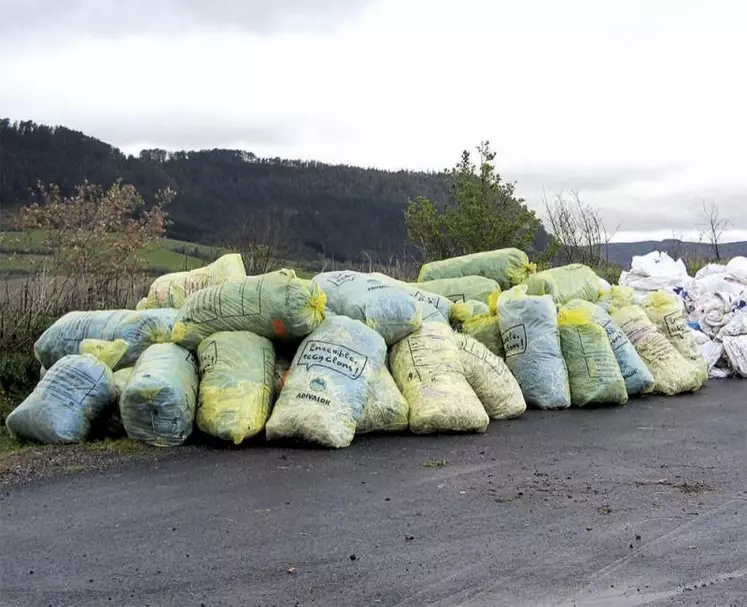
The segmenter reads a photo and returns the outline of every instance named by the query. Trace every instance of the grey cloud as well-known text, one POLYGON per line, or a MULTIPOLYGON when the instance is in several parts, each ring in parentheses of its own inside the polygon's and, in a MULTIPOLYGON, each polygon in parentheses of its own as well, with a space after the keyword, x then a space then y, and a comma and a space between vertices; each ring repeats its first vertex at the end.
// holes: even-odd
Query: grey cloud
POLYGON ((564 191, 595 192, 609 191, 636 182, 657 181, 674 172, 678 171, 681 167, 674 165, 663 166, 621 166, 599 167, 545 167, 537 169, 529 168, 520 168, 506 173, 506 177, 512 181, 517 181, 519 186, 529 191, 545 190, 549 197, 564 191))
POLYGON ((68 30, 80 34, 110 35, 151 32, 174 32, 208 28, 237 29, 257 33, 269 33, 281 31, 320 30, 332 28, 358 15, 376 0, 0 0, 0 31, 26 35, 41 30, 68 30))

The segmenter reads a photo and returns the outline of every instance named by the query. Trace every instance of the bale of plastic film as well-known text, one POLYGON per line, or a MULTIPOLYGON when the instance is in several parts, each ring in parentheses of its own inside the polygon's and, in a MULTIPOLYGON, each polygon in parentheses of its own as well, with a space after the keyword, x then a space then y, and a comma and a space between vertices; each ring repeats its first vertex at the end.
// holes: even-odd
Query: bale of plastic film
POLYGON ((487 429, 489 418, 481 402, 466 379, 454 333, 448 326, 440 323, 429 323, 394 346, 390 357, 392 372, 396 383, 409 405, 409 427, 412 432, 422 434, 441 432, 483 432, 487 429))
POLYGON ((35 355, 45 368, 49 368, 58 360, 64 356, 79 353, 81 342, 85 339, 94 339, 108 341, 114 341, 121 339, 128 343, 129 347, 118 363, 119 367, 132 366, 146 348, 155 343, 169 342, 177 311, 170 309, 157 309, 138 311, 126 310, 71 312, 63 316, 44 332, 34 345, 35 355))
POLYGON ((625 383, 606 332, 603 327, 596 323, 589 311, 579 307, 564 307, 559 311, 558 319, 561 347, 568 371, 572 405, 582 407, 591 404, 611 404, 624 405, 628 399, 625 383))
POLYGON ((627 306, 614 311, 611 316, 626 335, 652 374, 655 382, 654 393, 671 396, 682 393, 695 391, 702 385, 697 368, 690 361, 686 360, 661 331, 651 322, 643 309, 637 306, 627 306))
POLYGON ((317 274, 313 280, 327 294, 327 306, 336 313, 363 322, 380 334, 388 345, 395 343, 408 335, 422 324, 422 308, 409 292, 363 273, 351 271, 335 271, 317 274))
POLYGON ((373 382, 385 366, 386 344, 378 333, 361 322, 344 316, 336 316, 328 319, 302 342, 287 373, 283 388, 266 425, 266 435, 269 440, 293 439, 333 448, 347 447, 352 441, 366 405, 371 398, 373 382))
POLYGON ((316 283, 297 277, 293 270, 283 269, 204 289, 189 296, 178 313, 172 336, 174 342, 194 351, 201 341, 212 334, 223 331, 248 331, 273 340, 286 341, 297 340, 309 334, 324 321, 326 296, 316 283))
POLYGON ((100 360, 110 368, 115 369, 127 352, 130 346, 124 339, 117 339, 112 341, 96 339, 83 339, 80 344, 79 354, 89 354, 100 360))
POLYGON ((79 443, 85 441, 90 435, 93 425, 114 403, 116 396, 112 372, 108 366, 91 355, 74 354, 63 357, 50 367, 31 394, 7 416, 5 423, 10 435, 17 439, 31 440, 43 443, 79 443))
POLYGON ((571 406, 570 388, 567 369, 562 353, 558 331, 556 306, 550 296, 527 296, 525 284, 501 293, 498 302, 498 317, 507 365, 518 381, 528 405, 541 409, 565 409, 571 406))
POLYGON ((625 334, 619 326, 601 306, 581 300, 573 300, 566 305, 570 308, 580 308, 591 314, 596 323, 604 328, 626 385, 626 390, 629 397, 650 393, 654 390, 655 380, 650 371, 625 334))
POLYGON ((474 300, 487 304, 492 293, 496 291, 500 291, 500 284, 495 280, 481 276, 461 276, 454 278, 446 278, 424 281, 417 284, 425 291, 438 294, 456 303, 474 300))
POLYGON ((120 413, 124 427, 129 437, 159 447, 177 446, 183 443, 192 432, 197 399, 198 385, 197 366, 192 353, 173 343, 151 345, 142 355, 138 361, 120 399, 120 413))
POLYGON ((240 254, 226 254, 206 266, 192 270, 167 274, 155 279, 151 285, 147 296, 138 305, 138 309, 167 308, 180 308, 188 296, 202 289, 214 286, 235 280, 240 280, 246 276, 244 265, 240 254))
POLYGON ((409 405, 397 386, 389 370, 384 366, 372 380, 371 393, 356 428, 356 433, 361 434, 375 432, 400 432, 408 429, 409 405))
POLYGON ((539 272, 527 278, 527 295, 539 296, 544 295, 550 295, 556 304, 563 304, 573 299, 580 299, 596 303, 600 294, 600 283, 599 278, 591 268, 582 264, 571 264, 564 266, 558 267, 539 272))
POLYGON ((199 429, 206 434, 238 444, 262 431, 270 414, 275 363, 275 352, 271 340, 248 332, 218 332, 200 342, 197 353, 201 380, 200 380, 196 419, 199 429))
POLYGON ((465 373, 465 377, 482 403, 489 417, 496 420, 513 418, 522 414, 526 409, 526 404, 520 386, 502 359, 491 352, 483 345, 468 335, 456 334, 455 338, 460 351, 460 357, 465 373))
POLYGON ((681 306, 676 296, 665 291, 651 292, 647 297, 643 308, 649 318, 682 355, 687 360, 691 362, 698 371, 698 377, 701 381, 701 385, 706 383, 709 377, 708 365, 705 361, 689 327, 681 306))
POLYGON ((443 319, 448 323, 453 303, 451 300, 437 293, 423 289, 418 283, 410 283, 398 280, 381 273, 372 273, 368 275, 388 285, 395 286, 406 291, 412 295, 416 300, 422 304, 423 310, 423 323, 428 322, 442 322, 433 312, 437 311, 443 319))
POLYGON ((453 278, 464 276, 481 276, 496 280, 502 290, 506 290, 525 281, 532 274, 536 272, 536 265, 530 262, 525 252, 515 248, 508 248, 491 251, 481 252, 424 264, 421 268, 418 278, 419 283, 436 279, 453 278))

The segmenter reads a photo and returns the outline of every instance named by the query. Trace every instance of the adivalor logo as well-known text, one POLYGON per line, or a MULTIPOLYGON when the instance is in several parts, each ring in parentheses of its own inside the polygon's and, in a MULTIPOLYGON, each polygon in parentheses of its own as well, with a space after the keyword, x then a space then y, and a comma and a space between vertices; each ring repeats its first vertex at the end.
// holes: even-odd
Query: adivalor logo
POLYGON ((326 389, 326 382, 321 378, 315 378, 311 380, 309 385, 310 389, 317 392, 322 391, 326 389))

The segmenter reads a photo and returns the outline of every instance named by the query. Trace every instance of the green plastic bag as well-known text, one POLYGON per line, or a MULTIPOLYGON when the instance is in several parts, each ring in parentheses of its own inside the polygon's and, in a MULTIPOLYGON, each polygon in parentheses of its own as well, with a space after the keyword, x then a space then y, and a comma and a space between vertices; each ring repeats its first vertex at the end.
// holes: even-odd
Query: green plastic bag
POLYGON ((462 276, 462 277, 438 279, 425 281, 418 283, 421 288, 426 291, 438 294, 456 303, 472 300, 480 301, 487 304, 492 294, 497 291, 500 292, 500 286, 498 282, 492 279, 481 276, 462 276))
POLYGON ((562 351, 568 371, 572 405, 582 407, 591 404, 625 404, 628 399, 625 383, 613 351, 605 329, 595 322, 589 311, 578 307, 564 307, 558 313, 558 324, 562 351))
POLYGON ((419 283, 432 280, 465 276, 481 276, 496 280, 502 290, 506 290, 525 281, 527 277, 536 271, 536 265, 529 262, 527 255, 523 251, 513 248, 508 248, 491 251, 481 252, 424 264, 421 269, 418 278, 419 283))
POLYGON ((428 323, 394 346, 391 353, 391 365, 394 378, 410 407, 409 425, 412 432, 420 434, 439 432, 485 432, 490 421, 481 402, 465 378, 464 370, 453 331, 446 325, 438 323, 428 323))
POLYGON ((582 264, 572 264, 543 271, 528 277, 527 282, 527 295, 539 296, 544 295, 550 295, 556 304, 563 304, 573 299, 580 299, 591 302, 596 302, 600 294, 600 280, 592 269, 582 264))
POLYGON ((206 434, 238 444, 262 431, 270 414, 275 360, 274 346, 268 339, 248 332, 218 332, 200 342, 197 353, 201 378, 199 389, 196 417, 198 428, 206 434))
POLYGON ((192 433, 198 390, 198 377, 196 363, 192 354, 178 345, 167 343, 150 346, 142 355, 138 361, 120 399, 120 414, 128 437, 160 447, 181 445, 192 433))
POLYGON ((226 254, 206 266, 189 271, 170 273, 157 278, 152 284, 146 297, 138 303, 137 309, 172 308, 180 308, 184 303, 189 295, 205 288, 244 278, 246 274, 241 254, 226 254))
POLYGON ((491 419, 509 419, 521 415, 526 409, 526 404, 520 387, 503 360, 489 351, 485 346, 469 336, 457 334, 455 338, 460 351, 460 360, 464 366, 465 377, 482 403, 487 413, 491 419))
POLYGON ((194 351, 204 338, 221 331, 248 331, 270 339, 287 341, 299 339, 307 335, 323 322, 325 314, 326 295, 315 283, 297 277, 294 271, 285 269, 246 278, 201 290, 190 296, 179 311, 173 330, 172 338, 175 343, 194 351))
POLYGON ((116 396, 111 369, 102 362, 89 354, 76 354, 63 357, 51 366, 31 394, 6 417, 5 424, 12 437, 46 443, 80 443, 89 438, 94 423, 105 414, 115 401, 116 396))
POLYGON ((327 307, 335 313, 363 322, 380 334, 388 345, 398 342, 420 326, 422 322, 422 307, 411 294, 405 290, 362 273, 351 271, 324 272, 315 276, 313 280, 327 295, 327 307))
POLYGON ((361 434, 373 432, 401 432, 408 428, 409 405, 399 390, 389 370, 384 366, 372 381, 371 394, 356 428, 356 433, 361 434))
POLYGON ((668 339, 657 328, 649 319, 643 309, 637 306, 627 306, 614 311, 611 316, 624 332, 653 375, 655 382, 654 393, 670 396, 697 390, 702 385, 698 370, 690 361, 686 360, 668 339))
POLYGON ((602 326, 605 330, 625 383, 628 396, 652 393, 655 385, 654 377, 621 328, 614 322, 606 311, 599 305, 581 300, 573 300, 566 305, 570 308, 579 308, 587 311, 593 318, 596 323, 602 326))
POLYGON ((705 361, 688 325, 682 309, 676 296, 666 291, 657 291, 649 294, 643 308, 649 318, 682 355, 687 360, 693 364, 698 371, 698 377, 702 386, 706 383, 709 377, 708 365, 705 361))
POLYGON ((386 344, 380 335, 360 321, 341 316, 335 316, 328 319, 302 342, 289 369, 279 398, 266 425, 267 440, 286 439, 298 439, 328 447, 339 448, 348 446, 352 441, 366 405, 371 398, 373 382, 385 366, 386 344))
POLYGON ((70 312, 59 319, 41 335, 34 346, 35 355, 42 365, 48 369, 59 359, 69 354, 78 354, 83 340, 92 339, 107 341, 125 340, 130 346, 116 365, 119 367, 133 366, 146 348, 153 344, 171 341, 171 335, 177 311, 172 309, 156 309, 139 311, 126 310, 70 312))
POLYGON ((528 405, 542 409, 565 409, 571 406, 570 388, 567 369, 562 353, 558 331, 556 307, 550 296, 526 296, 526 284, 502 293, 498 301, 498 317, 507 365, 518 381, 528 405))

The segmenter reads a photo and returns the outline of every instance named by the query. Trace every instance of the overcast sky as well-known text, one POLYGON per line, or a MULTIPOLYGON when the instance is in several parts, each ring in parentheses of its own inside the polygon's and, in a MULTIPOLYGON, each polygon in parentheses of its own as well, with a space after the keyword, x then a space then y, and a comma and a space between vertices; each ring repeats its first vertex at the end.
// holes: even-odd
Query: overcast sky
POLYGON ((514 181, 532 208, 541 209, 543 188, 549 197, 564 190, 577 190, 584 201, 599 207, 611 229, 622 223, 619 240, 672 237, 673 231, 692 238, 703 200, 715 201, 734 224, 732 239, 747 239, 747 173, 743 148, 747 139, 747 84, 744 77, 747 54, 747 3, 734 0, 185 0, 0 0, 0 115, 78 129, 135 154, 144 147, 183 149, 219 147, 243 148, 262 156, 280 156, 389 168, 442 169, 455 164, 461 151, 487 138, 498 152, 499 172, 514 181))

